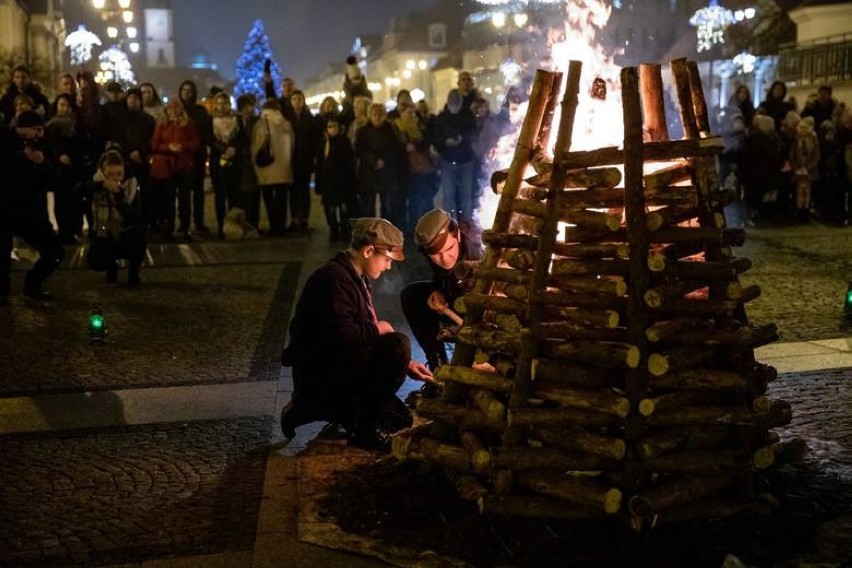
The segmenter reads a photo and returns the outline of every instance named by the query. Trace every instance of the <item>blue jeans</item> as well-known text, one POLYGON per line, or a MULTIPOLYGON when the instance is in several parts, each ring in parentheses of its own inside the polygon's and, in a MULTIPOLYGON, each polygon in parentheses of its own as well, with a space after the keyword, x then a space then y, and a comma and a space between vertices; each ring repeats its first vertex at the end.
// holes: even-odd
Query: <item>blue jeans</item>
POLYGON ((473 201, 474 187, 474 161, 458 164, 441 159, 441 187, 443 191, 443 208, 459 221, 472 222, 474 205, 473 201))

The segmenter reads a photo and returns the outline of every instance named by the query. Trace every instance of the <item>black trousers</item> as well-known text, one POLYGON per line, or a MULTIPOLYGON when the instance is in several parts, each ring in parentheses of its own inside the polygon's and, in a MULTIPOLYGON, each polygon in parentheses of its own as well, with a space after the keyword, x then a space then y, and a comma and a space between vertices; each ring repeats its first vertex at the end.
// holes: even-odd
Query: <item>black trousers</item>
POLYGON ((292 186, 289 184, 260 185, 264 202, 267 212, 270 233, 274 235, 280 235, 284 233, 286 224, 287 204, 287 196, 292 190, 292 186))
POLYGON ((401 304, 405 318, 417 341, 423 350, 432 371, 440 365, 448 363, 448 359, 444 343, 437 339, 442 323, 453 324, 450 320, 439 314, 430 308, 427 303, 428 298, 435 289, 434 284, 430 281, 414 282, 402 290, 401 297, 401 304))
POLYGON ((403 384, 411 355, 410 341, 406 335, 396 332, 383 335, 368 347, 347 357, 336 357, 332 354, 325 360, 310 362, 297 361, 292 368, 296 396, 307 405, 314 419, 339 423, 348 429, 375 427, 386 405, 403 384), (329 359, 335 359, 335 363, 329 363, 329 359))
MULTIPOLYGON (((196 228, 204 225, 205 207, 204 185, 207 154, 206 151, 200 153, 195 156, 192 170, 192 177, 190 182, 192 195, 192 216, 196 228)), ((189 226, 189 215, 187 212, 185 224, 183 220, 184 215, 181 215, 181 222, 188 230, 189 226)), ((187 207, 189 201, 187 197, 187 207)))
POLYGON ((54 231, 45 214, 36 215, 28 215, 8 214, 7 219, 0 219, 0 295, 8 296, 11 288, 11 253, 13 246, 13 235, 21 238, 38 252, 39 258, 26 275, 24 287, 28 289, 38 289, 61 263, 65 256, 65 252, 60 239, 54 231))
POLYGON ((308 226, 308 220, 310 216, 310 207, 311 203, 310 190, 311 171, 298 168, 294 168, 293 174, 294 178, 290 195, 290 202, 292 222, 291 223, 296 229, 306 229, 308 226))
POLYGON ((87 263, 92 270, 103 271, 116 268, 116 260, 123 258, 127 260, 130 274, 138 276, 144 258, 147 245, 143 230, 128 230, 121 233, 117 239, 112 237, 97 237, 90 246, 87 253, 87 263))

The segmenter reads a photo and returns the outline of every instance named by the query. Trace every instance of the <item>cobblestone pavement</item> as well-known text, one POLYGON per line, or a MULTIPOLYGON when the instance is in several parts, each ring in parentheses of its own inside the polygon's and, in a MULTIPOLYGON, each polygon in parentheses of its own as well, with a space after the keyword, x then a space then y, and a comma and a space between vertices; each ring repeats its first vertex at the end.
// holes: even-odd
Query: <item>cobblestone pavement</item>
POLYGON ((271 426, 270 419, 246 419, 132 427, 117 429, 0 437, 0 548, 0 565, 116 564, 169 555, 192 555, 253 549, 271 426))
MULTIPOLYGON (((107 288, 96 274, 79 269, 79 256, 73 256, 47 286, 59 299, 50 307, 13 296, 12 306, 0 312, 0 396, 67 391, 69 401, 84 410, 82 391, 102 391, 95 399, 101 412, 110 404, 110 389, 197 385, 279 380, 278 356, 299 280, 339 247, 329 245, 321 229, 310 238, 155 246, 155 266, 144 268, 142 289, 107 288), (93 301, 103 305, 110 334, 105 345, 90 345, 86 337, 87 318, 93 301)), ((281 436, 271 416, 222 420, 214 420, 0 436, 0 565, 103 565, 248 550, 262 537, 258 517, 270 441, 281 436)), ((836 338, 850 335, 839 319, 842 296, 852 272, 852 231, 809 226, 748 231, 747 244, 735 253, 755 262, 741 280, 761 285, 763 296, 748 306, 748 313, 755 323, 777 322, 785 340, 836 338)), ((781 375, 770 393, 793 404, 795 421, 782 435, 804 437, 813 451, 807 462, 792 472, 787 493, 807 507, 820 507, 826 519, 850 504, 836 495, 852 494, 852 419, 849 369, 781 375)), ((404 331, 398 295, 404 283, 428 277, 426 265, 412 249, 407 262, 382 279, 374 290, 379 313, 404 331)), ((23 272, 18 267, 13 286, 19 290, 23 272)))
POLYGON ((742 275, 741 280, 745 285, 759 284, 762 292, 761 297, 747 305, 747 313, 755 324, 775 322, 778 326, 782 341, 825 339, 850 336, 850 324, 842 318, 842 308, 847 286, 852 279, 852 229, 834 229, 811 225, 771 229, 748 229, 745 246, 735 249, 735 254, 749 259, 753 262, 753 268, 742 275))
POLYGON ((106 286, 99 275, 78 269, 59 272, 50 284, 58 299, 50 306, 15 297, 10 317, 0 319, 0 394, 197 384, 276 379, 279 357, 301 264, 297 263, 228 266, 150 267, 143 270, 144 285, 137 289, 106 286), (88 337, 88 319, 94 303, 102 307, 108 331, 107 342, 91 343, 88 337))

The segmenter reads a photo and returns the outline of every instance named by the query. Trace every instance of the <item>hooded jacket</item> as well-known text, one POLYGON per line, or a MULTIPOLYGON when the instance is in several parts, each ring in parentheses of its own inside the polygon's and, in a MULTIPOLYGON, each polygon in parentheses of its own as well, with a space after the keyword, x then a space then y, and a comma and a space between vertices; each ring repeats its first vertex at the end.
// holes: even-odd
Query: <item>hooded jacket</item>
POLYGON ((212 145, 213 141, 212 122, 211 118, 205 107, 198 103, 198 92, 196 84, 192 80, 187 80, 180 84, 179 94, 187 84, 192 90, 192 95, 187 101, 181 100, 186 112, 193 124, 200 143, 197 154, 206 154, 206 147, 212 145))

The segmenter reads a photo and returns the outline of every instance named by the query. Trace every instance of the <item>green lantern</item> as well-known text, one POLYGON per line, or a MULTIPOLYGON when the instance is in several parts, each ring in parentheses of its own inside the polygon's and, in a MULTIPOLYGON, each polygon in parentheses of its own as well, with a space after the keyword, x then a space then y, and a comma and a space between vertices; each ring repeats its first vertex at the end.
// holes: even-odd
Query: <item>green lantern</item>
POLYGON ((846 295, 845 293, 844 313, 846 317, 852 317, 852 282, 850 282, 847 288, 846 295))
POLYGON ((104 341, 107 333, 104 315, 101 309, 98 305, 94 305, 90 316, 89 317, 89 338, 93 341, 104 341))

